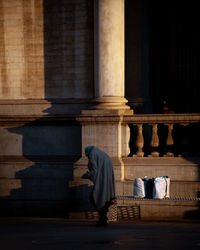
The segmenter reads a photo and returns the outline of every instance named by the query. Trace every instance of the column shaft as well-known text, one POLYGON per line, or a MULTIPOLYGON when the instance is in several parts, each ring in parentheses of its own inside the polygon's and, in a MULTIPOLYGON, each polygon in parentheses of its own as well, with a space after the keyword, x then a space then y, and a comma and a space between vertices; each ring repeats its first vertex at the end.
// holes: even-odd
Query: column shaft
POLYGON ((110 109, 119 109, 121 105, 124 109, 129 108, 124 104, 128 101, 124 97, 124 0, 95 0, 95 4, 94 8, 95 14, 95 69, 95 95, 96 99, 100 104, 104 103, 103 108, 108 109, 104 106, 108 105, 110 109))

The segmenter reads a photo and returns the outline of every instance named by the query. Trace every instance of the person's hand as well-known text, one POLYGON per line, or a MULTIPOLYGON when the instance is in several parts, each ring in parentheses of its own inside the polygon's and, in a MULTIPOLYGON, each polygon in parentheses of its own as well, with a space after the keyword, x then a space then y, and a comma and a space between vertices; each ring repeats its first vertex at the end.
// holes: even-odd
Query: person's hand
POLYGON ((89 171, 87 171, 87 172, 83 174, 81 178, 85 179, 89 179, 89 171))

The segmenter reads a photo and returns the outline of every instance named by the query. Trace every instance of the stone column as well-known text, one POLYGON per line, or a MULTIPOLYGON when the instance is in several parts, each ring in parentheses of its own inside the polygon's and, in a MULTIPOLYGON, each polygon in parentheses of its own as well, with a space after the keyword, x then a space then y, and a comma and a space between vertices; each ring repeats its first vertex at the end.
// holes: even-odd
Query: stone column
POLYGON ((124 0, 94 0, 94 21, 95 25, 94 29, 95 40, 94 38, 95 58, 95 104, 92 108, 92 110, 83 110, 81 116, 76 118, 82 125, 82 154, 84 154, 84 148, 88 145, 94 145, 104 150, 112 157, 120 157, 126 154, 127 150, 127 144, 122 142, 125 136, 127 137, 127 125, 122 124, 123 116, 129 114, 133 114, 133 110, 130 110, 130 107, 126 105, 127 101, 124 97, 125 88, 124 87, 124 39, 124 0))
POLYGON ((124 0, 94 0, 94 10, 95 36, 94 40, 95 58, 95 95, 96 105, 93 107, 96 109, 129 109, 129 107, 125 105, 127 101, 124 97, 124 0))
POLYGON ((129 133, 128 125, 123 123, 123 116, 133 114, 133 110, 130 110, 130 107, 126 105, 127 100, 124 97, 124 0, 95 0, 94 8, 95 16, 95 88, 95 98, 96 102, 92 109, 93 110, 82 110, 82 114, 76 119, 82 124, 82 158, 80 162, 75 164, 75 169, 74 173, 76 177, 80 176, 80 166, 85 166, 84 153, 85 146, 89 145, 93 145, 107 152, 111 158, 113 158, 116 171, 116 178, 119 180, 123 180, 124 176, 124 170, 121 156, 128 156, 128 149, 129 133))
POLYGON ((106 152, 111 158, 114 168, 116 184, 116 195, 123 195, 124 191, 124 175, 125 171, 122 156, 127 156, 129 152, 128 141, 129 143, 129 129, 127 124, 123 122, 123 116, 133 114, 133 110, 130 110, 130 107, 126 105, 127 101, 124 97, 124 0, 94 0, 95 4, 95 45, 94 43, 95 51, 95 105, 89 110, 82 110, 81 115, 77 117, 77 121, 82 125, 82 158, 74 164, 74 179, 70 184, 71 189, 76 191, 73 195, 73 200, 79 204, 79 209, 87 210, 85 201, 88 199, 88 193, 85 188, 83 192, 80 187, 89 187, 90 183, 87 181, 80 178, 87 169, 88 160, 85 156, 84 151, 86 145, 92 145, 106 152), (77 201, 75 197, 79 197, 77 201))

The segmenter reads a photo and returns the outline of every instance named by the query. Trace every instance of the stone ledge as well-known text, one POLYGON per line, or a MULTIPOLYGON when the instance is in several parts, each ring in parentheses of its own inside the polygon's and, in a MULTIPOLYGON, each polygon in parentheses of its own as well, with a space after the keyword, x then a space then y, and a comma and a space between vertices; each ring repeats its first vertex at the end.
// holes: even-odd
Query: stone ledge
MULTIPOLYGON (((153 201, 145 200, 146 201, 137 200, 137 202, 133 202, 129 204, 119 204, 119 199, 116 207, 117 215, 115 212, 115 219, 112 218, 112 221, 119 220, 139 220, 137 219, 144 220, 169 220, 174 221, 172 220, 193 219, 200 219, 200 208, 199 201, 190 201, 186 202, 178 201, 168 201, 167 204, 164 200, 160 201, 152 200, 153 201)), ((69 212, 69 219, 85 219, 98 220, 98 215, 93 211, 84 211, 80 212, 69 212)), ((114 211, 109 211, 112 213, 114 211)))
POLYGON ((81 114, 81 110, 86 109, 87 109, 93 104, 93 100, 90 98, 82 98, 84 99, 77 98, 69 99, 71 98, 67 99, 26 99, 22 100, 18 99, 14 100, 0 100, 0 115, 8 116, 8 115, 12 116, 17 115, 27 115, 32 116, 36 115, 42 116, 46 114, 55 115, 79 115, 81 114))
POLYGON ((45 99, 3 99, 5 100, 1 99, 0 101, 0 105, 19 105, 24 104, 28 105, 33 104, 68 104, 72 103, 75 104, 88 103, 92 103, 94 102, 93 99, 89 98, 49 98, 45 99))
POLYGON ((192 199, 184 197, 184 200, 176 199, 164 199, 160 200, 154 199, 130 199, 118 200, 117 206, 133 207, 137 207, 140 219, 181 219, 196 218, 200 218, 200 198, 192 199))
POLYGON ((188 164, 188 163, 192 165, 196 165, 196 164, 200 165, 200 157, 183 157, 179 156, 181 157, 122 157, 123 160, 126 165, 133 165, 142 166, 147 164, 150 166, 161 165, 169 165, 171 166, 179 164, 184 165, 188 164))
POLYGON ((36 163, 49 163, 47 164, 61 163, 59 164, 70 162, 70 163, 73 162, 77 161, 79 158, 79 156, 62 156, 64 155, 58 156, 47 156, 49 155, 41 156, 33 156, 29 155, 25 156, 16 156, 10 155, 12 156, 0 156, 0 164, 9 163, 28 163, 32 162, 36 163))
POLYGON ((176 197, 172 198, 156 199, 140 198, 136 198, 129 196, 118 196, 117 199, 117 203, 118 205, 123 204, 129 205, 134 203, 135 204, 139 204, 137 203, 143 204, 147 203, 151 205, 154 204, 158 205, 163 204, 168 204, 166 205, 173 204, 182 204, 186 205, 191 204, 196 205, 200 203, 200 198, 194 197, 176 197))
POLYGON ((78 125, 78 123, 76 120, 75 115, 6 115, 0 115, 0 126, 17 125, 25 125, 25 124, 30 122, 32 124, 30 125, 37 124, 41 124, 45 123, 46 124, 58 122, 66 122, 74 125, 78 125))
POLYGON ((149 123, 153 124, 153 123, 157 124, 158 123, 167 123, 165 124, 174 123, 189 123, 194 122, 199 123, 200 121, 200 113, 187 113, 183 114, 137 114, 133 116, 125 116, 124 118, 124 122, 135 124, 149 123))

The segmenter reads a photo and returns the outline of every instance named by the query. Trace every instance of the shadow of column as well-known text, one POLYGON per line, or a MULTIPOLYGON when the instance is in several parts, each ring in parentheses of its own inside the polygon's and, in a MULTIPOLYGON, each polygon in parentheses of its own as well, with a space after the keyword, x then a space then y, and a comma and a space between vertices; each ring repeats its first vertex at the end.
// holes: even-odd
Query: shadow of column
POLYGON ((44 66, 44 87, 44 99, 52 106, 44 111, 39 99, 38 101, 39 108, 44 114, 33 117, 25 118, 30 114, 25 114, 21 121, 16 122, 4 128, 15 138, 22 137, 22 142, 15 145, 8 145, 11 147, 22 147, 22 153, 18 156, 7 156, 9 168, 13 168, 12 173, 16 173, 8 180, 10 194, 0 197, 2 214, 0 215, 41 216, 63 216, 67 217, 68 212, 71 206, 70 199, 69 181, 73 180, 73 164, 77 161, 81 154, 81 127, 75 120, 76 115, 80 113, 82 109, 86 109, 90 103, 89 99, 93 98, 93 1, 50 0, 43 1, 44 33, 43 39, 44 41, 44 66), (19 185, 14 185, 17 180, 19 185))
POLYGON ((79 157, 73 153, 77 150, 77 145, 72 145, 72 141, 80 142, 80 126, 74 121, 69 121, 66 119, 59 119, 47 117, 47 118, 36 119, 35 121, 27 122, 22 126, 6 128, 9 132, 22 136, 22 156, 9 157, 7 165, 11 172, 14 173, 13 179, 9 180, 11 184, 10 196, 0 197, 1 205, 1 216, 7 215, 12 216, 31 216, 54 217, 67 217, 70 205, 69 188, 69 182, 73 177, 73 164, 79 157), (19 171, 15 171, 15 169, 20 169, 19 171), (73 125, 75 129, 71 128, 73 125))

